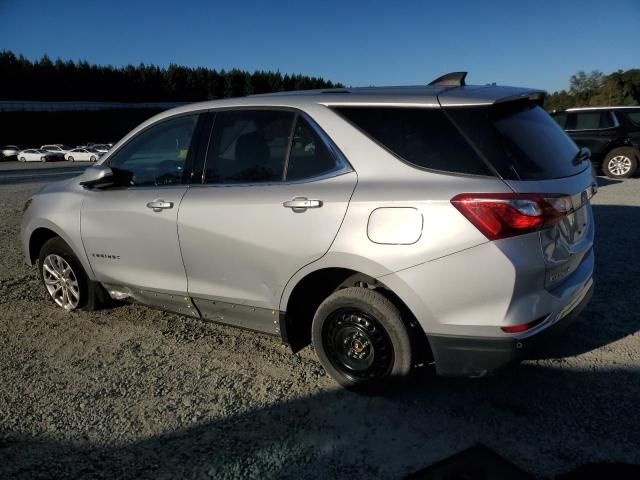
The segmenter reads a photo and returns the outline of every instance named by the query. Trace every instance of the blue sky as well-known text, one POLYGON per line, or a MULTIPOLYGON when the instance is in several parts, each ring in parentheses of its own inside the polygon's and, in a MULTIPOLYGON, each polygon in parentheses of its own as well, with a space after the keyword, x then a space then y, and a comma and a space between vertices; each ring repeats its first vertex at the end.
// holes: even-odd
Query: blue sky
POLYGON ((165 66, 171 63, 229 69, 235 67, 252 71, 258 69, 314 75, 355 86, 405 84, 423 84, 448 71, 467 70, 469 83, 496 83, 543 88, 552 91, 568 87, 568 78, 578 70, 598 69, 606 73, 640 66, 640 0, 472 1, 328 1, 324 2, 284 1, 243 1, 87 0, 0 0, 0 49, 8 49, 34 60, 46 52, 51 57, 117 65, 151 63, 165 66))

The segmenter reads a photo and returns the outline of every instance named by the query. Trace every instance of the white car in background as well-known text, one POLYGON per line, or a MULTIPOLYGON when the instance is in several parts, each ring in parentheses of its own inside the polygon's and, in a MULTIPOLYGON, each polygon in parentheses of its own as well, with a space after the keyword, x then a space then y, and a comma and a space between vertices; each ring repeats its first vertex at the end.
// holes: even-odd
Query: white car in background
POLYGON ((40 161, 43 162, 56 160, 60 159, 59 154, 54 153, 50 152, 40 149, 29 149, 18 152, 17 157, 20 162, 40 161))
POLYGON ((58 155, 62 159, 71 149, 71 147, 66 146, 62 144, 48 144, 40 147, 40 149, 58 155))
POLYGON ((107 153, 111 147, 113 145, 105 144, 95 144, 90 148, 101 154, 107 153))
POLYGON ((85 161, 96 162, 100 158, 101 154, 97 151, 84 148, 75 148, 70 151, 64 155, 65 159, 72 162, 77 161, 85 161))

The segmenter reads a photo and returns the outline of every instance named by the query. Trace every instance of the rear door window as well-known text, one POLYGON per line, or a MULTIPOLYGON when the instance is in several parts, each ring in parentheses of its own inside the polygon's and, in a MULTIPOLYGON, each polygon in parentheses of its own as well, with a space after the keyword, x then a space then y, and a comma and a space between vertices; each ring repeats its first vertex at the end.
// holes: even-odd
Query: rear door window
POLYGON ((414 166, 425 169, 459 174, 482 175, 494 175, 490 169, 477 154, 440 108, 382 107, 333 107, 337 112, 375 141, 402 160, 414 166))
POLYGON ((283 180, 286 159, 294 118, 294 112, 280 110, 236 110, 232 111, 221 111, 216 114, 205 166, 205 183, 227 184, 278 182, 283 180))
POLYGON ((590 167, 588 162, 573 164, 579 149, 558 124, 539 106, 530 102, 507 102, 489 107, 453 107, 446 110, 455 122, 503 178, 513 180, 545 180, 575 175, 590 167))
POLYGON ((612 128, 614 124, 610 111, 591 111, 589 112, 579 112, 575 114, 575 123, 572 129, 577 130, 590 130, 612 128))

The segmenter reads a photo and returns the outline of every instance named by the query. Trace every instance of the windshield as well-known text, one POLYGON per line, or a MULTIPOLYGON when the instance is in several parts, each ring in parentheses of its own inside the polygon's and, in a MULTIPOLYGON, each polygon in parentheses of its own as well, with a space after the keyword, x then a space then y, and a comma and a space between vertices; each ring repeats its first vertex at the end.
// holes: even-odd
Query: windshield
POLYGON ((510 102, 489 107, 451 108, 447 111, 462 130, 500 174, 503 178, 513 180, 545 180, 576 175, 589 167, 589 162, 575 164, 574 160, 578 152, 578 148, 557 123, 539 106, 530 102, 510 102))

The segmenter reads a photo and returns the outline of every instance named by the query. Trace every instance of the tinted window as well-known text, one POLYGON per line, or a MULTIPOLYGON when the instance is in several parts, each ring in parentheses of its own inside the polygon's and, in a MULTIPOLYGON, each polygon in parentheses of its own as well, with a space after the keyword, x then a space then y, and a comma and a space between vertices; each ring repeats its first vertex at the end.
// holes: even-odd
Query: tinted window
POLYGON ((304 118, 298 117, 295 127, 287 169, 286 180, 298 180, 316 177, 336 170, 342 166, 337 163, 336 159, 330 151, 326 144, 304 118))
POLYGON ((640 126, 640 111, 633 111, 631 112, 626 112, 626 115, 629 120, 636 126, 640 126))
POLYGON ((335 109, 352 123, 400 158, 418 167, 448 172, 481 175, 493 175, 487 167, 439 108, 372 107, 339 107, 335 109))
POLYGON ((257 183, 279 181, 283 179, 285 162, 291 133, 294 113, 287 111, 251 110, 239 110, 237 111, 223 111, 216 114, 205 166, 205 182, 230 184, 237 183, 257 183))
POLYGON ((557 123, 540 107, 528 102, 508 102, 490 107, 452 108, 447 110, 454 120, 476 146, 493 165, 503 178, 514 180, 542 180, 572 176, 588 168, 588 161, 575 166, 572 162, 578 152, 578 148, 557 123))
POLYGON ((609 111, 593 111, 591 112, 580 112, 575 114, 575 125, 572 129, 579 130, 601 129, 614 127, 614 124, 609 111))
POLYGON ((565 129, 566 128, 567 118, 567 113, 557 113, 559 114, 554 114, 552 117, 558 124, 561 128, 565 129))
POLYGON ((125 180, 128 184, 137 186, 146 185, 168 185, 181 183, 185 164, 189 151, 198 115, 178 117, 164 121, 147 129, 135 137, 116 153, 109 163, 110 167, 125 180))

